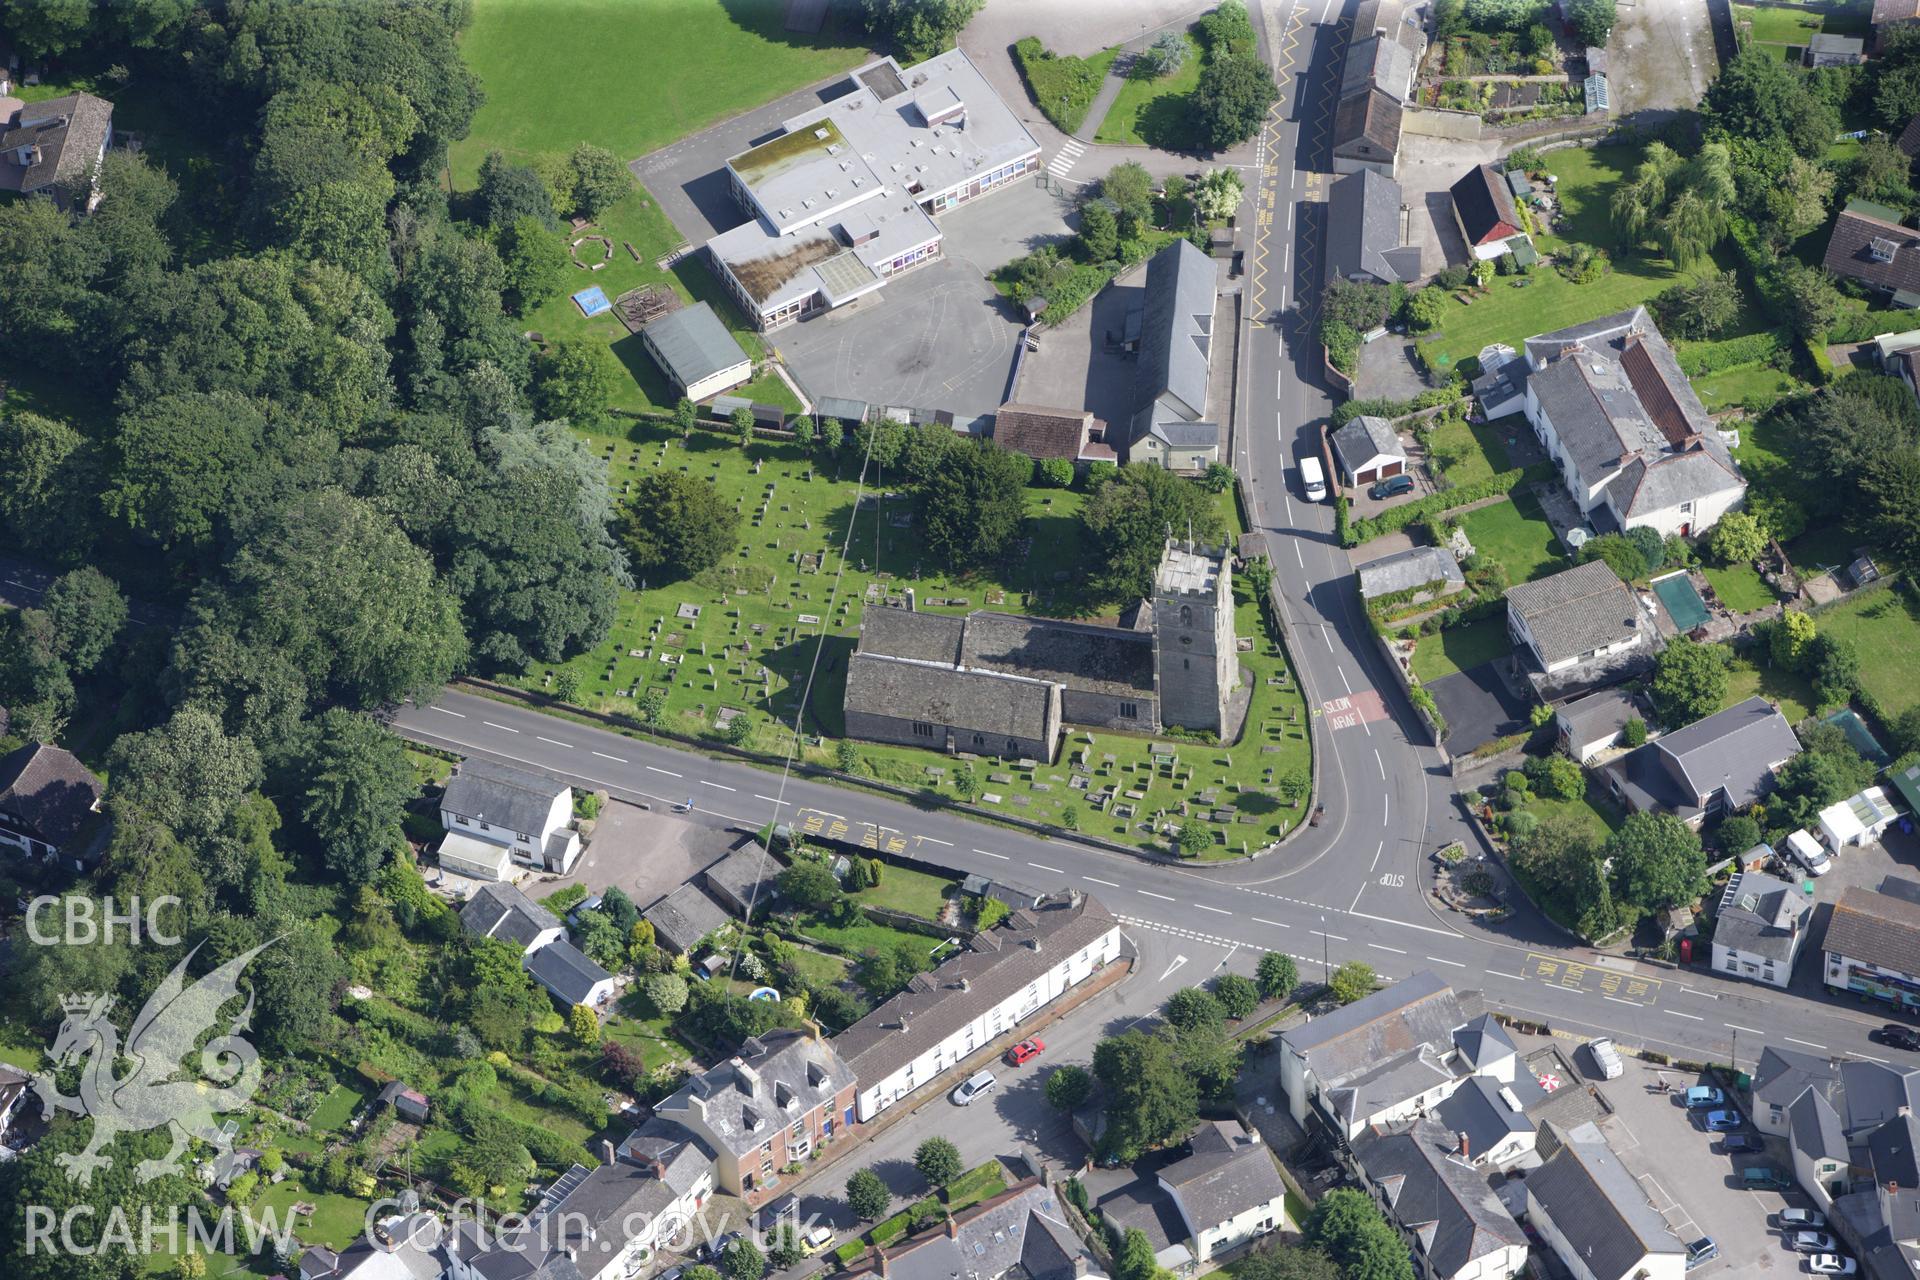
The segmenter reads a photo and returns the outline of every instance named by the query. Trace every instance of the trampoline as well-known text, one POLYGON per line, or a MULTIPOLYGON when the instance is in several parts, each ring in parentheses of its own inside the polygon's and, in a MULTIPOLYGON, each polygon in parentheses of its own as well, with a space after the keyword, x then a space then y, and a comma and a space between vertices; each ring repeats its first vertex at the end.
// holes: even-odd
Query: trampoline
POLYGON ((600 286, 594 286, 572 294, 572 299, 580 309, 584 316, 593 317, 611 310, 612 304, 600 286))
POLYGON ((1707 623, 1709 615, 1706 605, 1685 572, 1679 572, 1653 581, 1650 586, 1665 607, 1676 628, 1683 634, 1707 623))

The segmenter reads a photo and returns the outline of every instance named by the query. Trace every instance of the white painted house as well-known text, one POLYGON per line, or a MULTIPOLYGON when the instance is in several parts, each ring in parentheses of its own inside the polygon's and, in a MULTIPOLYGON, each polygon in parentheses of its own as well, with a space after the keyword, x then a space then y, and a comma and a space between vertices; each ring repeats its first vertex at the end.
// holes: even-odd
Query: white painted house
MULTIPOLYGON (((583 847, 572 823, 572 790, 568 785, 542 774, 477 758, 464 761, 447 782, 439 805, 444 830, 477 842, 505 848, 515 863, 557 875, 569 872, 583 847)), ((464 844, 459 855, 469 862, 480 861, 464 844)))
POLYGON ((975 935, 962 950, 930 973, 917 975, 908 987, 836 1037, 834 1046, 858 1079, 857 1118, 863 1124, 908 1096, 942 1078, 944 1073, 1007 1034, 1076 985, 1089 979, 1120 957, 1120 931, 1112 914, 1094 898, 1073 891, 1012 912, 999 926, 975 935))
POLYGON ((1445 1126, 1427 1118, 1387 1128, 1372 1127, 1352 1146, 1363 1184, 1406 1238, 1413 1261, 1424 1280, 1508 1280, 1526 1273, 1527 1237, 1490 1186, 1485 1173, 1469 1162, 1445 1126))
POLYGON ((1557 1151, 1538 1169, 1530 1172, 1526 1181, 1526 1219, 1576 1280, 1684 1280, 1687 1250, 1650 1203, 1645 1189, 1624 1167, 1593 1125, 1587 1124, 1563 1135, 1557 1151))
POLYGON ((1642 646, 1651 647, 1657 631, 1651 619, 1644 617, 1630 590, 1604 561, 1594 560, 1539 579, 1515 585, 1506 591, 1509 633, 1517 648, 1524 650, 1535 670, 1551 675, 1616 656, 1642 646))
POLYGON ((1258 1134, 1231 1120, 1206 1123, 1191 1137, 1189 1155, 1162 1168, 1157 1180, 1173 1201, 1188 1231, 1192 1256, 1202 1264, 1261 1235, 1287 1227, 1285 1208, 1286 1187, 1270 1152, 1258 1134))
MULTIPOLYGON (((1713 932, 1711 966, 1715 971, 1785 989, 1790 983, 1793 966, 1807 935, 1813 900, 1796 886, 1757 872, 1737 872, 1730 878, 1720 901, 1713 932)), ((1748 853, 1743 862, 1768 852, 1764 845, 1748 853)))

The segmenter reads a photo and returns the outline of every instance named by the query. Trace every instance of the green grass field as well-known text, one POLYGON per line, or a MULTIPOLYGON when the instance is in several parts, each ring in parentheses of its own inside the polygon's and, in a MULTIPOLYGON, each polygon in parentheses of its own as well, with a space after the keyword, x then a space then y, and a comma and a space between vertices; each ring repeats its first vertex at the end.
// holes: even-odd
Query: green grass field
POLYGON ((861 904, 903 912, 937 922, 941 916, 946 900, 957 888, 958 881, 891 863, 885 868, 881 884, 849 895, 861 904))
POLYGON ((1890 589, 1865 594, 1814 615, 1820 632, 1850 640, 1858 650, 1861 686, 1880 700, 1886 715, 1896 715, 1920 702, 1920 687, 1911 674, 1920 668, 1920 612, 1907 592, 1890 589))
POLYGON ((1505 655, 1513 648, 1504 619, 1496 617, 1463 626, 1453 627, 1418 639, 1413 660, 1413 673, 1424 684, 1505 655))
POLYGON ((1731 7, 1736 28, 1749 23, 1749 38, 1756 44, 1766 46, 1784 60, 1796 59, 1814 34, 1864 36, 1868 33, 1872 7, 1871 0, 1825 0, 1820 3, 1803 3, 1793 8, 1736 4, 1731 7))
POLYGON ((1713 413, 1732 406, 1765 404, 1802 389, 1804 385, 1790 374, 1766 364, 1755 364, 1720 371, 1692 380, 1692 385, 1707 410, 1713 413))
POLYGON ((1573 800, 1561 800, 1535 796, 1525 805, 1525 810, 1543 819, 1555 814, 1573 817, 1587 827, 1596 841, 1602 841, 1621 824, 1623 816, 1619 809, 1603 795, 1590 788, 1587 794, 1573 800))
POLYGON ((487 93, 467 138, 454 145, 450 159, 456 186, 469 188, 487 151, 497 149, 516 159, 566 150, 584 140, 608 148, 623 160, 636 158, 705 127, 859 64, 866 55, 865 40, 833 11, 818 37, 784 31, 785 6, 772 0, 495 0, 477 0, 461 51, 487 93))
POLYGON ((1442 417, 1438 425, 1425 436, 1431 460, 1453 487, 1465 487, 1488 479, 1510 466, 1504 438, 1515 430, 1530 430, 1521 416, 1513 415, 1494 422, 1470 423, 1463 419, 1442 417))
POLYGON ((1738 613, 1745 613, 1764 608, 1776 602, 1778 597, 1750 564, 1741 563, 1725 567, 1705 566, 1702 571, 1724 605, 1738 613))
POLYGON ((1506 567, 1511 584, 1529 581, 1569 567, 1557 540, 1536 499, 1524 490, 1515 490, 1511 501, 1495 503, 1468 513, 1460 522, 1477 553, 1494 559, 1506 567))
POLYGON ((1789 722, 1796 724, 1815 710, 1817 699, 1807 681, 1799 675, 1737 658, 1731 670, 1723 707, 1735 705, 1757 694, 1775 703, 1789 722))
POLYGON ((1188 97, 1197 85, 1203 65, 1202 48, 1191 33, 1183 33, 1188 55, 1180 68, 1170 75, 1155 79, 1127 79, 1095 134, 1095 142, 1101 144, 1142 145, 1170 148, 1184 145, 1191 133, 1188 97))

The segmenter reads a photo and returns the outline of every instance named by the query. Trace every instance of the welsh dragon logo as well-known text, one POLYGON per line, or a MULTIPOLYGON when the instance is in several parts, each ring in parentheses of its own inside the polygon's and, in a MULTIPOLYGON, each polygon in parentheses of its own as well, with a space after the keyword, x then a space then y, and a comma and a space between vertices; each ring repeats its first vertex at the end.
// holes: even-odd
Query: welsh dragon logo
POLYGON ((184 974, 198 947, 187 954, 146 1001, 121 1048, 118 1030, 106 1015, 114 997, 89 993, 62 997, 65 1018, 48 1056, 56 1068, 84 1060, 77 1098, 61 1094, 52 1072, 36 1073, 32 1083, 49 1115, 55 1107, 93 1118, 93 1130, 85 1149, 56 1157, 72 1179, 88 1186, 95 1170, 112 1162, 100 1152, 119 1135, 170 1126, 171 1146, 163 1157, 139 1161, 135 1176, 142 1182, 182 1170, 181 1158, 191 1137, 215 1145, 223 1162, 231 1158, 232 1135, 215 1121, 216 1115, 246 1106, 259 1087, 261 1074, 257 1050, 237 1033, 251 1024, 252 996, 224 1032, 200 1044, 201 1038, 219 1022, 221 1008, 238 994, 238 976, 271 941, 235 957, 189 986, 184 974), (176 1079, 187 1056, 196 1052, 200 1078, 176 1079), (122 1060, 132 1064, 123 1076, 115 1074, 122 1060))

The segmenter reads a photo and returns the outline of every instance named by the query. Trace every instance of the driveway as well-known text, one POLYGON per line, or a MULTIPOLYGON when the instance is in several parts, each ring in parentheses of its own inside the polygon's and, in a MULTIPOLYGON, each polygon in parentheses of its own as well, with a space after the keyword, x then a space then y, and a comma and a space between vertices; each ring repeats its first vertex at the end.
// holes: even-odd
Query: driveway
POLYGON ((1398 177, 1404 201, 1409 210, 1408 242, 1421 247, 1421 273, 1423 279, 1453 264, 1467 261, 1466 246, 1452 215, 1450 189, 1471 167, 1496 160, 1503 146, 1497 137, 1470 141, 1419 136, 1402 147, 1398 177))
POLYGON ((1426 686, 1448 725, 1447 750, 1455 758, 1495 739, 1519 732, 1529 726, 1529 703, 1509 688, 1498 669, 1505 659, 1499 659, 1429 682, 1426 686))
POLYGON ((1617 22, 1609 42, 1611 63, 1610 88, 1616 119, 1630 119, 1642 112, 1668 113, 1693 109, 1719 69, 1708 5, 1642 1, 1619 6, 1617 22))

